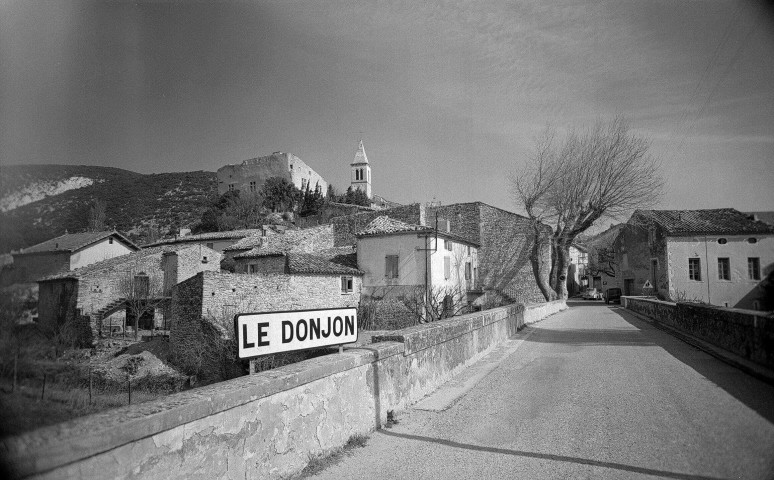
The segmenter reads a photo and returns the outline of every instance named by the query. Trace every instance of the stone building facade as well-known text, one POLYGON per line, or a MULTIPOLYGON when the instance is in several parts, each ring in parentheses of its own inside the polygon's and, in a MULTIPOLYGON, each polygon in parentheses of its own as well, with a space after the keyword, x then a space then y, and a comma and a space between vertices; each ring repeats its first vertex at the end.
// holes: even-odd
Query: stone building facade
POLYGON ((284 178, 301 190, 306 190, 307 184, 312 191, 318 184, 323 195, 327 193, 328 182, 308 165, 298 157, 290 153, 275 152, 270 155, 246 160, 238 164, 225 165, 217 170, 218 193, 221 195, 229 191, 237 190, 244 194, 259 191, 267 179, 273 177, 279 177, 284 178))
POLYGON ((352 280, 350 291, 342 291, 342 273, 279 273, 247 275, 204 271, 177 285, 174 289, 172 297, 172 315, 174 319, 170 332, 170 347, 177 364, 190 374, 199 374, 223 378, 229 376, 217 371, 235 362, 232 358, 224 360, 213 353, 226 352, 230 349, 228 342, 234 338, 234 316, 239 313, 253 313, 277 311, 358 307, 362 285, 360 272, 354 269, 346 275, 352 280), (211 352, 202 351, 203 345, 215 345, 211 352))
POLYGON ((126 277, 142 274, 147 277, 151 291, 158 287, 162 296, 171 295, 172 287, 181 281, 191 277, 202 271, 219 271, 220 256, 218 252, 199 245, 170 246, 155 247, 100 262, 75 270, 55 275, 39 281, 39 322, 44 328, 53 329, 66 323, 83 324, 81 341, 88 344, 99 335, 102 328, 110 323, 117 325, 122 323, 127 306, 121 301, 126 295, 126 277))
MULTIPOLYGON (((450 232, 480 245, 478 253, 479 272, 478 277, 486 296, 483 301, 497 304, 514 303, 533 303, 546 301, 537 286, 530 259, 533 245, 532 224, 528 218, 481 202, 472 202, 440 206, 428 206, 425 213, 428 225, 433 225, 437 218, 439 223, 448 223, 450 232)), ((550 251, 547 247, 542 253, 546 260, 545 265, 550 265, 550 251)))

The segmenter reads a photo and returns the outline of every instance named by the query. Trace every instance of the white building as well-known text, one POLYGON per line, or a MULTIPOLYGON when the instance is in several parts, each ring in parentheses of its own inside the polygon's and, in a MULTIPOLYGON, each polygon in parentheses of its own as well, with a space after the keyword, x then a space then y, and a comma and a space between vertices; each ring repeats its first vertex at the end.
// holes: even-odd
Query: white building
POLYGON ((715 305, 746 309, 765 310, 774 309, 771 296, 771 283, 774 279, 774 227, 753 219, 734 209, 715 209, 711 210, 637 210, 615 241, 615 248, 621 268, 620 272, 625 294, 641 294, 647 281, 652 287, 655 294, 674 300, 697 301, 715 305))
POLYGON ((478 272, 478 245, 446 231, 439 231, 429 227, 409 224, 382 215, 375 219, 362 231, 357 234, 357 267, 363 271, 363 296, 378 298, 397 297, 422 291, 426 301, 443 302, 445 309, 458 310, 471 304, 481 293, 477 282, 478 272))

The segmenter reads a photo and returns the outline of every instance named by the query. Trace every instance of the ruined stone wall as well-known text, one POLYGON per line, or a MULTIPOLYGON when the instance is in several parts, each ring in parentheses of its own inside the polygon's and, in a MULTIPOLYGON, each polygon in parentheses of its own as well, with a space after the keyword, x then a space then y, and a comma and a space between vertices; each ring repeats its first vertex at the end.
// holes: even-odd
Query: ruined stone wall
POLYGON ((511 336, 521 326, 566 308, 563 301, 524 308, 516 305, 396 331, 384 341, 317 358, 138 404, 100 413, 4 439, 3 459, 15 477, 36 479, 79 478, 151 479, 224 478, 287 478, 301 471, 312 458, 330 453, 343 446, 352 435, 366 435, 387 420, 388 411, 405 409, 511 336))
POLYGON ((341 246, 354 245, 356 242, 355 234, 364 229, 371 221, 380 216, 385 215, 400 221, 411 224, 424 225, 426 220, 425 213, 425 206, 417 203, 393 208, 332 218, 331 222, 333 226, 334 238, 335 247, 341 246))
POLYGON ((233 189, 238 190, 243 193, 249 193, 253 191, 259 191, 267 179, 273 177, 279 177, 284 178, 300 189, 305 189, 306 183, 310 185, 312 191, 318 183, 324 196, 327 191, 328 182, 298 157, 289 153, 276 152, 270 155, 246 160, 240 163, 223 166, 217 170, 218 192, 220 196, 230 190, 228 186, 233 185, 233 189), (250 182, 256 182, 253 190, 250 182))
POLYGON ((651 318, 654 322, 701 339, 749 360, 769 368, 774 368, 774 314, 769 313, 696 304, 666 302, 648 298, 622 297, 622 305, 628 309, 651 318))

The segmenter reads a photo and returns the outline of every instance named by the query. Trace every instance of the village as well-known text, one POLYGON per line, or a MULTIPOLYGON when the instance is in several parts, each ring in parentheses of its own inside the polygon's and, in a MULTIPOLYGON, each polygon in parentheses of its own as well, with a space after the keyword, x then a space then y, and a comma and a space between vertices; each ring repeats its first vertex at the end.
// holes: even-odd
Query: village
MULTIPOLYGON (((163 374, 174 378, 172 391, 243 375, 248 370, 234 355, 232 322, 236 314, 356 307, 361 331, 389 331, 517 303, 530 304, 546 301, 535 279, 533 264, 550 265, 551 248, 535 248, 533 219, 479 202, 444 205, 437 203, 398 205, 372 192, 372 168, 361 140, 352 159, 350 190, 364 193, 369 205, 328 202, 327 210, 286 225, 264 225, 259 228, 192 234, 183 229, 176 235, 139 247, 118 231, 68 233, 14 253, 12 263, 3 269, 3 284, 38 282, 37 305, 28 310, 28 320, 64 351, 118 345, 111 352, 133 351, 118 368, 146 364, 133 372, 136 379, 153 373, 147 352, 155 349, 166 365, 163 374), (543 258, 534 263, 535 251, 543 258)), ((729 208, 709 210, 635 210, 628 222, 613 225, 597 234, 577 238, 569 247, 567 274, 562 280, 568 296, 610 302, 625 296, 647 296, 666 301, 699 303, 731 309, 772 311, 772 260, 774 256, 774 226, 761 220, 771 214, 742 212, 729 208)), ((327 181, 295 155, 278 152, 218 169, 218 194, 259 191, 269 178, 280 178, 302 190, 329 191, 327 181)), ((262 357, 261 368, 270 368, 323 352, 262 357)), ((89 383, 95 365, 89 360, 89 383)))
POLYGON ((692 0, 589 2, 299 2, 23 0, 0 5, 0 479, 233 480, 667 478, 701 480, 774 478, 774 64, 774 10, 767 3, 692 0))

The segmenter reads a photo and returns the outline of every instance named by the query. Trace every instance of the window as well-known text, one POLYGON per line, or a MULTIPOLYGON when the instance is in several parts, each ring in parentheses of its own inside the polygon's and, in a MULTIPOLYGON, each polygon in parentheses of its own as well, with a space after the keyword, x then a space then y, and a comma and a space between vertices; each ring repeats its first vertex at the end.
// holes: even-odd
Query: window
POLYGON ((747 242, 750 244, 756 244, 757 242, 757 238, 751 237, 747 239, 747 242))
POLYGON ((398 255, 386 255, 385 278, 399 278, 399 269, 398 265, 399 265, 398 261, 399 259, 398 255))
POLYGON ((466 280, 470 280, 471 278, 471 264, 470 262, 466 262, 465 267, 465 278, 466 280))
POLYGON ((445 250, 449 251, 453 251, 452 250, 453 243, 449 240, 444 240, 444 246, 445 250))
POLYGON ((451 258, 447 256, 448 257, 444 257, 444 278, 448 280, 451 276, 451 258))
POLYGON ((249 186, 251 192, 255 192, 257 188, 256 185, 256 181, 250 181, 249 186))
POLYGON ((341 293, 343 294, 348 293, 352 293, 353 289, 353 277, 349 276, 342 276, 341 279, 341 293))
POLYGON ((471 247, 469 246, 467 246, 467 255, 471 255, 471 247))
POLYGON ((689 258, 689 279, 692 280, 701 281, 701 266, 699 258, 689 258))
POLYGON ((248 267, 248 273, 250 274, 254 274, 258 273, 257 270, 257 265, 255 264, 249 264, 248 267))
POLYGON ((719 238, 717 241, 717 243, 723 245, 727 243, 727 239, 725 238, 719 238))
POLYGON ((718 258, 718 280, 730 280, 730 262, 729 258, 718 258))
POLYGON ((235 189, 235 184, 231 183, 233 184, 229 184, 228 189, 228 191, 234 191, 235 189))
POLYGON ((305 190, 307 185, 307 179, 302 179, 301 184, 301 190, 305 190))
POLYGON ((114 240, 111 236, 109 239, 109 244, 113 244, 113 240, 114 240))
POLYGON ((748 278, 751 280, 761 280, 760 267, 760 259, 756 257, 749 257, 748 260, 748 278))

